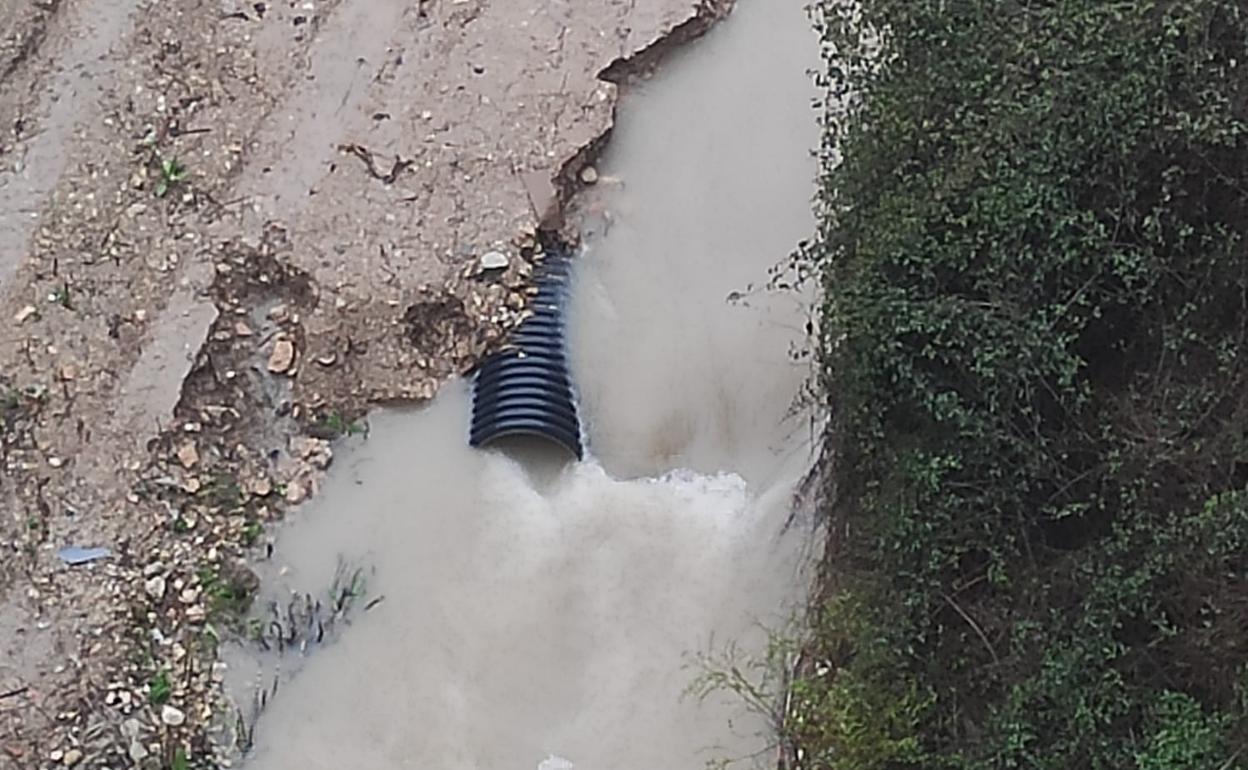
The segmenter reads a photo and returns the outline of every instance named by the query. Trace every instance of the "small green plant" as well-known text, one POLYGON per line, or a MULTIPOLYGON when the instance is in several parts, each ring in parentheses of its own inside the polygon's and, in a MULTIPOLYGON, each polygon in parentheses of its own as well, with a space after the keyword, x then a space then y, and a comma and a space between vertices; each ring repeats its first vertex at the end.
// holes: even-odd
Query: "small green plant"
POLYGON ((0 390, 0 439, 8 434, 23 412, 23 400, 19 391, 15 389, 5 388, 0 390))
POLYGON ((245 524, 241 533, 243 545, 252 546, 258 541, 263 534, 264 528, 261 522, 253 520, 245 524))
POLYGON ((173 187, 187 179, 188 172, 185 166, 175 158, 161 160, 160 166, 160 176, 155 191, 157 197, 165 197, 173 187))
POLYGON ((178 748, 175 752, 174 757, 170 766, 170 770, 190 770, 190 765, 188 756, 184 749, 178 748))
POLYGON ((309 432, 313 437, 330 440, 345 436, 367 435, 368 430, 367 423, 361 420, 351 420, 342 412, 338 410, 333 410, 320 418, 311 428, 309 432))
POLYGON ((209 611, 215 617, 231 627, 238 628, 250 608, 258 588, 258 578, 241 566, 230 569, 214 567, 206 567, 199 570, 197 574, 203 594, 208 598, 209 611))
POLYGON ((227 473, 214 473, 197 494, 200 499, 212 507, 227 509, 235 508, 241 505, 244 501, 243 491, 237 480, 227 473))
POLYGON ((204 625, 201 633, 196 637, 195 642, 206 657, 210 659, 216 658, 218 653, 221 641, 221 637, 215 626, 211 622, 204 625))
POLYGON ((149 685, 149 700, 152 704, 157 706, 165 704, 169 699, 172 693, 172 684, 166 672, 163 670, 156 672, 149 685))
MULTIPOLYGON (((792 682, 792 674, 801 646, 790 635, 770 629, 764 629, 768 638, 765 648, 757 653, 748 652, 735 642, 731 642, 718 649, 713 648, 693 656, 687 667, 698 672, 682 694, 701 702, 713 696, 726 696, 739 703, 765 723, 765 737, 769 742, 766 750, 789 749, 789 741, 786 734, 787 699, 786 694, 792 682)), ((707 761, 707 767, 719 770, 744 763, 752 757, 714 757, 707 761)))
POLYGON ((71 289, 66 281, 52 293, 52 299, 55 303, 68 310, 74 310, 72 294, 71 289))
POLYGON ((352 568, 348 563, 340 559, 329 590, 329 597, 331 605, 335 612, 343 612, 349 609, 355 601, 364 595, 368 589, 363 567, 352 568))
POLYGON ((197 571, 196 575, 202 588, 207 592, 220 581, 218 569, 212 567, 206 566, 201 568, 197 571))
POLYGON ((47 386, 40 384, 29 384, 23 387, 16 387, 0 373, 0 439, 4 438, 20 424, 36 416, 47 401, 48 395, 47 386))

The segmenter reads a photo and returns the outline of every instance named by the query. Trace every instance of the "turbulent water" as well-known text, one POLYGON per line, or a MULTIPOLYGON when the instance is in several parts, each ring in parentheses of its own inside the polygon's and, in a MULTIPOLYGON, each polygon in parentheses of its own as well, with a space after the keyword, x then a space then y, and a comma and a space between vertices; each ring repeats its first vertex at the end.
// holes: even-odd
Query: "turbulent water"
MULTIPOLYGON (((788 355, 803 338, 804 310, 797 297, 748 291, 814 229, 809 205, 815 169, 810 153, 818 138, 808 72, 819 52, 799 1, 745 0, 729 20, 663 63, 660 74, 629 91, 602 166, 602 181, 583 200, 587 246, 578 260, 571 319, 572 353, 592 457, 561 469, 548 458, 467 448, 468 385, 453 382, 428 409, 373 415, 368 439, 340 453, 325 490, 279 534, 269 590, 321 590, 330 583, 339 557, 368 565, 368 597, 385 599, 356 617, 332 644, 319 646, 281 687, 259 720, 247 768, 392 768, 691 769, 727 758, 774 766, 767 719, 728 693, 699 699, 685 693, 699 675, 701 653, 759 655, 768 628, 784 628, 802 604, 806 589, 801 568, 812 537, 808 526, 789 526, 795 487, 809 463, 810 425, 794 404, 807 372, 788 355)), ((248 654, 233 663, 241 701, 253 668, 273 661, 248 654)))

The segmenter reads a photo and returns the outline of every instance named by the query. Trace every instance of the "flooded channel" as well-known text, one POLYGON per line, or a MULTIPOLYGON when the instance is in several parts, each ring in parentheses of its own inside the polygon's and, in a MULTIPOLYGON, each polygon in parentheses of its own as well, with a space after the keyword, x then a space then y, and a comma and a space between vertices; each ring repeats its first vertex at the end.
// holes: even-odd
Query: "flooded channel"
MULTIPOLYGON (((804 601, 811 530, 802 520, 790 527, 795 487, 808 466, 811 426, 794 404, 808 371, 788 354, 803 338, 806 309, 795 295, 748 292, 815 227, 810 210, 818 135, 808 70, 818 63, 818 45, 798 1, 744 0, 730 19, 665 61, 656 77, 628 90, 597 184, 583 198, 586 249, 578 256, 571 318, 572 356, 589 446, 588 460, 539 475, 531 458, 467 448, 468 387, 452 382, 427 409, 373 414, 370 435, 340 452, 322 494, 299 512, 278 535, 271 588, 316 591, 331 584, 340 559, 366 566, 367 596, 383 598, 287 677, 259 719, 247 770, 367 768, 695 769, 724 759, 773 768, 768 721, 730 693, 699 699, 686 692, 701 672, 698 655, 736 648, 742 656, 759 655, 769 629, 785 628, 804 601)), ((268 658, 232 662, 241 701, 255 665, 272 666, 268 658)))

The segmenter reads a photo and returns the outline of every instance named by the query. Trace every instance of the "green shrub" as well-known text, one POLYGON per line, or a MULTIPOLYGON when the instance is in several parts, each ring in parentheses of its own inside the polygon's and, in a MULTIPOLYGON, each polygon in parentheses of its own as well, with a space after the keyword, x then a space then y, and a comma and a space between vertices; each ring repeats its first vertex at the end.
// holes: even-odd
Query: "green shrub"
POLYGON ((831 410, 828 573, 833 595, 864 597, 856 602, 831 601, 810 650, 829 670, 797 682, 790 726, 810 768, 1248 768, 1248 715, 1238 684, 1248 657, 1248 465, 1248 377, 1248 268, 1243 237, 1248 225, 1248 5, 1240 0, 862 0, 819 5, 832 92, 851 95, 851 107, 828 124, 821 238, 806 253, 822 274, 826 299, 821 321, 823 383, 831 410))

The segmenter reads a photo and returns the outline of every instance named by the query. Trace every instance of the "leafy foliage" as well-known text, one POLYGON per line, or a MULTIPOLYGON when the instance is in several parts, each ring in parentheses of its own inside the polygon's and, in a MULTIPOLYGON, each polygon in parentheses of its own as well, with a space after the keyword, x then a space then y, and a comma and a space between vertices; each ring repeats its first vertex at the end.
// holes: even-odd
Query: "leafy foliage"
POLYGON ((159 170, 160 174, 156 184, 155 193, 157 197, 165 197, 170 190, 188 178, 189 172, 181 162, 175 158, 170 158, 159 161, 159 170))
POLYGON ((168 702, 173 690, 172 683, 166 671, 160 669, 152 679, 149 685, 149 701, 155 705, 162 705, 168 702))
POLYGON ((1248 377, 1248 268, 1244 238, 1248 222, 1248 4, 1240 0, 856 0, 824 0, 818 7, 834 99, 825 137, 824 232, 806 254, 823 275, 822 368, 831 410, 828 579, 831 591, 817 618, 813 668, 797 683, 789 730, 811 768, 1248 768, 1248 437, 1248 377))

